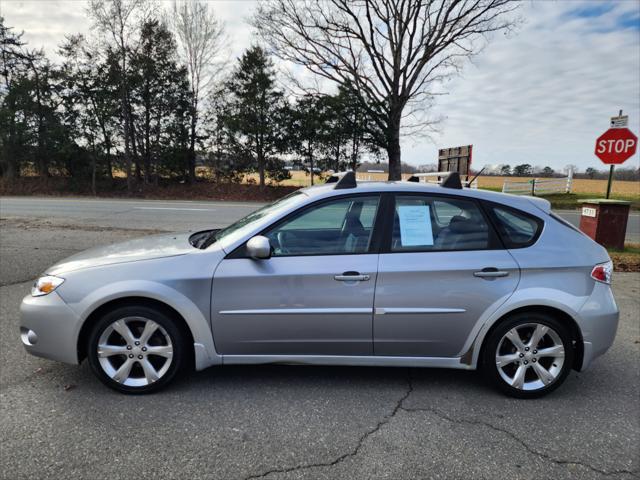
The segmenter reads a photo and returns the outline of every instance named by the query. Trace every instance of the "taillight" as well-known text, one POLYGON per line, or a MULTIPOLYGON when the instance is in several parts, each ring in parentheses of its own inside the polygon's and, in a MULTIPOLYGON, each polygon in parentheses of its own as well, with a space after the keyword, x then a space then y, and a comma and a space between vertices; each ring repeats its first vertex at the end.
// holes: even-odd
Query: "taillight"
POLYGON ((595 280, 603 283, 610 284, 613 270, 613 265, 611 261, 604 263, 594 266, 591 272, 591 277, 595 280))

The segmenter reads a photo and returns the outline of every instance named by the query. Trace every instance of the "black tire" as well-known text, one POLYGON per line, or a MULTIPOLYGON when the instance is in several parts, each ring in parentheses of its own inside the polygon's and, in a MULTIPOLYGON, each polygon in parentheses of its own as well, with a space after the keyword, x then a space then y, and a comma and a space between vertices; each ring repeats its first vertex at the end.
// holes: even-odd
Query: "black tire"
MULTIPOLYGON (((493 329, 485 340, 482 351, 481 366, 483 373, 490 383, 505 394, 516 398, 527 399, 538 398, 548 394, 555 390, 564 382, 572 367, 574 358, 574 351, 572 337, 566 325, 552 316, 538 312, 519 312, 503 320, 493 329), (519 389, 511 385, 501 376, 500 369, 496 364, 496 355, 502 339, 509 331, 517 327, 526 334, 529 327, 525 327, 526 324, 540 324, 551 328, 560 339, 564 348, 564 358, 559 372, 552 383, 532 390, 519 389)), ((528 377, 534 379, 539 376, 532 370, 533 364, 529 362, 526 368, 528 377)), ((512 348, 513 353, 519 356, 518 349, 505 342, 501 348, 512 348)), ((519 367, 521 363, 513 364, 503 368, 507 369, 519 367)), ((542 359, 528 360, 532 362, 539 361, 541 366, 545 366, 542 359)), ((548 368, 557 367, 558 363, 552 363, 548 368)), ((549 341, 551 337, 543 337, 543 342, 549 341)), ((545 363, 552 360, 544 358, 545 363)))
MULTIPOLYGON (((175 320, 161 310, 147 306, 140 306, 131 305, 116 308, 103 315, 93 326, 88 338, 87 351, 88 360, 91 368, 100 381, 109 387, 120 392, 130 394, 143 394, 155 392, 165 387, 174 379, 176 375, 187 367, 189 362, 188 347, 185 334, 175 320), (151 320, 161 327, 154 335, 162 335, 158 337, 152 337, 152 341, 159 342, 159 346, 169 345, 161 342, 168 337, 171 343, 172 353, 168 367, 158 379, 146 385, 132 386, 117 382, 108 375, 100 362, 98 355, 98 343, 105 330, 118 320, 133 317, 138 317, 151 320)), ((127 361, 128 355, 115 355, 109 358, 109 362, 115 362, 115 369, 118 361, 127 361)), ((132 375, 142 369, 142 365, 134 356, 132 363, 137 363, 138 367, 134 365, 131 370, 132 375)), ((158 362, 164 367, 164 357, 149 355, 150 361, 158 362)), ((139 327, 135 320, 129 320, 127 324, 132 332, 139 327)), ((134 353, 144 353, 139 351, 134 353)))

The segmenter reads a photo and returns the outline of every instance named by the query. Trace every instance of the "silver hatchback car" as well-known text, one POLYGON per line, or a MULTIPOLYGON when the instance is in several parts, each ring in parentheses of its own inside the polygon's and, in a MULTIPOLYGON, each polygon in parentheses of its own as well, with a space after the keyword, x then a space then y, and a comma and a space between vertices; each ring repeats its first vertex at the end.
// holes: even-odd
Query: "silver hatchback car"
POLYGON ((151 392, 165 386, 185 368, 229 364, 301 364, 430 367, 483 370, 489 380, 507 394, 523 398, 539 397, 556 389, 572 369, 583 370, 610 347, 616 334, 619 312, 610 287, 612 264, 605 249, 551 212, 547 200, 463 188, 454 174, 440 186, 414 182, 357 183, 352 172, 321 186, 302 189, 248 215, 225 229, 142 238, 77 254, 49 268, 36 282, 21 306, 21 340, 31 354, 76 365, 86 357, 98 378, 111 388, 128 393, 151 392))

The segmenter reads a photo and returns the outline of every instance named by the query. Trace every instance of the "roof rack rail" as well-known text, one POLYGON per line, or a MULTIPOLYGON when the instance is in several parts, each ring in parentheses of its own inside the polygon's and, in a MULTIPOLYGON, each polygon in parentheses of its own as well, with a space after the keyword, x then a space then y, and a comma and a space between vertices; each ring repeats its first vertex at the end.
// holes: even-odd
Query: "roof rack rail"
POLYGON ((330 177, 326 181, 327 184, 334 183, 336 184, 334 189, 344 189, 355 188, 357 185, 355 173, 354 171, 346 171, 348 172, 335 173, 330 177))

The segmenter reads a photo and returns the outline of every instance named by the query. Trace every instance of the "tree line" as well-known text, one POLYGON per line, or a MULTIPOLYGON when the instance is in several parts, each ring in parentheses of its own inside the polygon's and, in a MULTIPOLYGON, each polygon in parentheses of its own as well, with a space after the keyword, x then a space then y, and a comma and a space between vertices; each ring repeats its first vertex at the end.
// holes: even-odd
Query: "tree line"
POLYGON ((429 113, 434 97, 442 92, 442 82, 459 71, 466 59, 482 49, 490 33, 512 29, 514 23, 510 14, 518 5, 508 0, 401 2, 394 0, 268 0, 260 2, 251 22, 257 32, 256 43, 230 65, 220 61, 227 34, 208 3, 200 0, 176 0, 167 15, 153 0, 89 0, 88 14, 92 23, 91 36, 69 35, 61 45, 55 61, 25 43, 20 32, 0 21, 2 76, 0 124, 0 174, 7 179, 26 174, 67 176, 80 181, 97 181, 123 174, 129 187, 173 179, 194 183, 197 165, 210 162, 214 177, 234 180, 247 171, 257 172, 260 184, 285 177, 284 161, 304 163, 312 173, 318 168, 342 169, 356 166, 364 152, 388 159, 389 180, 400 179, 401 167, 400 134, 428 135, 437 121, 429 113), (279 61, 305 69, 329 86, 312 88, 289 81, 295 88, 285 89, 276 72, 271 55, 279 61))
MULTIPOLYGON (((196 164, 206 165, 215 178, 226 181, 238 180, 247 172, 258 172, 260 185, 264 185, 268 178, 278 181, 288 177, 285 161, 304 164, 315 170, 356 168, 364 151, 376 152, 364 128, 368 118, 349 86, 342 86, 332 95, 306 94, 293 98, 280 87, 272 61, 263 48, 253 45, 229 68, 230 74, 215 83, 214 88, 203 89, 203 75, 180 52, 175 28, 160 17, 146 12, 131 26, 131 12, 105 9, 105 3, 94 5, 95 17, 105 19, 103 26, 114 34, 110 42, 97 42, 80 35, 69 36, 58 48, 59 61, 54 63, 40 50, 30 50, 20 34, 0 20, 3 88, 0 109, 0 175, 9 179, 22 175, 67 176, 80 181, 90 181, 95 192, 96 182, 124 175, 130 190, 134 182, 143 185, 169 179, 191 182, 196 181, 196 164)), ((210 14, 204 19, 215 29, 216 19, 210 14)), ((208 8, 205 4, 193 2, 192 8, 208 8)), ((221 37, 219 30, 214 33, 217 42, 221 37)))
MULTIPOLYGON (((529 177, 533 176, 540 177, 557 177, 566 176, 571 169, 575 178, 596 179, 608 179, 609 172, 607 168, 599 170, 590 166, 581 172, 577 165, 566 165, 563 170, 559 172, 548 166, 542 167, 525 163, 513 166, 506 164, 499 165, 489 170, 483 172, 484 175, 492 175, 522 177, 529 177)), ((634 167, 625 167, 619 166, 614 171, 614 178, 621 180, 626 180, 631 181, 640 179, 640 168, 634 167)))

